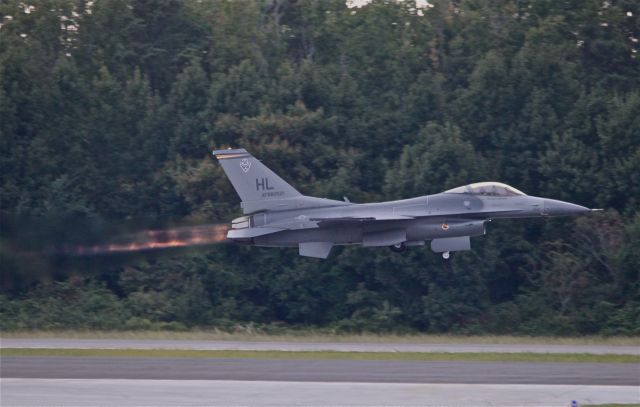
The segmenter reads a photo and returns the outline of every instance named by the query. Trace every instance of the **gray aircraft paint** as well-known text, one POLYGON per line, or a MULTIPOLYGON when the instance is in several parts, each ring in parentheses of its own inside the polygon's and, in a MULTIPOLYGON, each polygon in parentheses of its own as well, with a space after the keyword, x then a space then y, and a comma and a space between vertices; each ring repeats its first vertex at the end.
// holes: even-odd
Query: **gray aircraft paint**
POLYGON ((298 247, 300 255, 321 258, 327 258, 333 245, 359 244, 366 247, 388 246, 400 250, 407 246, 419 246, 430 240, 432 250, 448 258, 451 251, 470 250, 470 237, 485 235, 485 222, 493 219, 572 215, 590 212, 588 208, 571 203, 526 195, 507 185, 495 182, 477 183, 432 195, 394 201, 362 204, 305 196, 299 192, 244 149, 213 150, 239 197, 245 217, 233 220, 227 239, 240 243, 271 247, 298 247))

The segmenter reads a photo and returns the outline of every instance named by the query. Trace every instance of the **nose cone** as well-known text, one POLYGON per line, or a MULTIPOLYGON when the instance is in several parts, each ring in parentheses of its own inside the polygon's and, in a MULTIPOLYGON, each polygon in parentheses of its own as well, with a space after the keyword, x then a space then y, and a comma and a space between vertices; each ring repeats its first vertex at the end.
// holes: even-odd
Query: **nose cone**
POLYGON ((586 213, 591 211, 591 209, 575 204, 567 202, 557 200, 549 199, 544 199, 543 215, 550 216, 559 216, 576 215, 586 213))

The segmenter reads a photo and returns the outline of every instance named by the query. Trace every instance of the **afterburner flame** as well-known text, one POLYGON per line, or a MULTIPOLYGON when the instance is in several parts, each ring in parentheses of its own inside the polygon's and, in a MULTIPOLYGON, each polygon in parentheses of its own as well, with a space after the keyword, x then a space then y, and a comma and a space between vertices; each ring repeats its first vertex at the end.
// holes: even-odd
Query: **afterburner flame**
POLYGON ((224 242, 229 226, 225 224, 211 224, 187 227, 183 227, 161 230, 149 230, 133 234, 122 236, 118 239, 118 242, 88 246, 80 246, 66 247, 64 251, 68 254, 80 256, 113 253, 133 252, 140 251, 184 247, 213 244, 224 242))

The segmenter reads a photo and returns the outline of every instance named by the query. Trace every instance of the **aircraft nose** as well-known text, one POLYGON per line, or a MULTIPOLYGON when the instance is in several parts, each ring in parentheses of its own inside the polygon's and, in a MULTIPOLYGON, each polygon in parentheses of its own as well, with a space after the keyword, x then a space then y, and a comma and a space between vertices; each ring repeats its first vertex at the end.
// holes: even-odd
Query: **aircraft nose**
POLYGON ((549 216, 558 216, 575 215, 589 212, 592 210, 583 206, 567 202, 557 200, 549 199, 544 199, 544 207, 543 214, 549 216))

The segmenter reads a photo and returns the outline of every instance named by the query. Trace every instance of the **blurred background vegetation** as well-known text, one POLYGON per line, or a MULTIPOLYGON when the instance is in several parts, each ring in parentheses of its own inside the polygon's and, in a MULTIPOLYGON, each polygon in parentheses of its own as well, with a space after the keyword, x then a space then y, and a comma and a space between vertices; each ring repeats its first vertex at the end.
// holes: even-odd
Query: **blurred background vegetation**
POLYGON ((227 330, 244 323, 267 327, 318 327, 336 332, 391 332, 504 333, 529 335, 640 334, 640 3, 634 0, 482 0, 376 1, 361 7, 348 7, 344 1, 279 0, 249 1, 197 0, 4 0, 0 5, 0 267, 0 329, 181 329, 214 327, 227 330), (473 251, 457 254, 449 263, 422 247, 397 254, 385 249, 337 248, 326 262, 299 257, 294 249, 268 249, 221 245, 202 249, 74 259, 45 253, 47 243, 96 241, 123 228, 225 222, 239 214, 238 199, 209 150, 229 146, 244 147, 306 194, 361 202, 387 200, 429 194, 476 181, 499 180, 529 193, 607 209, 582 218, 492 222, 487 236, 473 240, 473 251))

